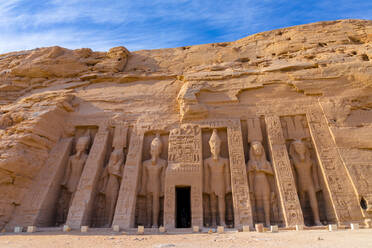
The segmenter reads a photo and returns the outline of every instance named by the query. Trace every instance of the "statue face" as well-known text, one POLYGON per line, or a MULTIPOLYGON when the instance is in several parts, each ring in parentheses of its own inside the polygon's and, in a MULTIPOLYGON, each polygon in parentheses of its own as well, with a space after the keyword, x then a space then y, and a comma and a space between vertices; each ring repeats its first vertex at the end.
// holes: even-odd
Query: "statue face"
POLYGON ((85 151, 87 146, 87 142, 83 139, 80 138, 80 140, 79 138, 76 144, 76 151, 80 152, 84 152, 85 151))
POLYGON ((305 157, 306 148, 304 143, 300 142, 302 143, 297 143, 299 142, 292 144, 294 145, 294 149, 298 155, 299 155, 301 160, 303 160, 305 157))
POLYGON ((120 159, 120 150, 114 150, 111 155, 111 159, 116 162, 117 161, 120 159))
POLYGON ((160 145, 156 143, 152 143, 150 149, 150 153, 152 157, 159 157, 160 153, 161 153, 160 149, 160 145))
POLYGON ((262 148, 261 144, 257 143, 254 143, 252 146, 254 154, 257 156, 263 155, 262 154, 262 148))

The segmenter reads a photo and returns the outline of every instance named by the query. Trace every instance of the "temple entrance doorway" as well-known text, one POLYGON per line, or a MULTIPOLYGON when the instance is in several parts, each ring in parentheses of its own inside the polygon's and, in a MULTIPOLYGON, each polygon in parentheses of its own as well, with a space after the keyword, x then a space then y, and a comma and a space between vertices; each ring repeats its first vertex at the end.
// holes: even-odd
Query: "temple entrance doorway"
POLYGON ((190 196, 191 187, 176 187, 176 228, 190 228, 191 226, 191 203, 190 196))

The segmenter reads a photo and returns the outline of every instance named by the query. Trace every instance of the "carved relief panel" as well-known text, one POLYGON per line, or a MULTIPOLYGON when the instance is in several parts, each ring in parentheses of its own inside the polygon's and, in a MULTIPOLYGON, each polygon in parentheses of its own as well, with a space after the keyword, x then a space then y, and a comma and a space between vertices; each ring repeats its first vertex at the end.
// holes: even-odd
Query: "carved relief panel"
POLYGON ((310 132, 318 158, 319 164, 321 168, 326 186, 329 193, 330 202, 332 203, 334 212, 334 217, 332 221, 337 220, 339 224, 348 223, 354 221, 362 220, 362 210, 360 204, 360 200, 355 191, 351 180, 335 144, 328 126, 327 120, 319 107, 314 107, 313 109, 309 110, 306 116, 310 132))
POLYGON ((225 127, 221 129, 203 129, 202 133, 203 143, 203 206, 204 226, 215 226, 220 225, 233 227, 234 223, 233 202, 231 188, 231 178, 227 139, 227 131, 225 127))
POLYGON ((331 204, 319 166, 313 146, 305 115, 297 115, 295 116, 285 116, 280 118, 284 136, 296 184, 298 195, 300 202, 305 224, 308 225, 320 225, 325 224, 332 219, 333 213, 331 204))
POLYGON ((106 160, 101 171, 99 180, 96 189, 94 203, 94 211, 92 211, 92 215, 91 226, 96 227, 109 227, 112 225, 115 209, 120 187, 124 169, 124 165, 126 161, 128 133, 128 126, 124 123, 115 125, 113 134, 112 146, 108 153, 107 152, 106 160))
MULTIPOLYGON (((252 212, 249 192, 246 173, 245 158, 244 153, 242 133, 240 120, 236 119, 234 120, 209 120, 204 122, 200 122, 200 126, 205 130, 210 130, 217 129, 220 139, 224 140, 224 131, 226 129, 227 143, 221 142, 221 157, 228 158, 230 175, 231 189, 232 195, 231 193, 232 200, 229 199, 229 194, 226 195, 226 200, 228 204, 226 207, 226 220, 230 221, 228 225, 234 225, 235 228, 240 228, 244 225, 248 225, 253 228, 252 212), (233 210, 230 210, 227 206, 233 204, 233 210), (231 222, 230 218, 231 213, 233 216, 233 223, 231 222)), ((203 158, 210 156, 207 151, 211 148, 208 140, 212 137, 211 133, 204 136, 203 147, 203 158), (206 150, 208 154, 204 154, 206 150)), ((204 222, 211 221, 211 218, 206 217, 204 222)), ((206 197, 204 197, 205 204, 209 204, 206 197)), ((209 205, 203 209, 208 209, 209 205)))
POLYGON ((280 214, 279 201, 279 197, 276 186, 274 175, 274 171, 270 159, 268 145, 266 137, 266 132, 264 120, 261 118, 251 118, 242 121, 242 125, 245 131, 244 133, 246 138, 243 142, 247 161, 246 162, 248 183, 250 191, 251 201, 253 212, 253 218, 255 223, 263 223, 267 226, 274 224, 281 224, 282 220, 280 214))
POLYGON ((202 226, 203 220, 202 197, 202 162, 201 131, 198 125, 185 124, 178 128, 170 130, 169 141, 168 166, 166 171, 165 182, 164 219, 164 226, 168 228, 183 227, 190 227, 195 225, 202 226), (182 191, 190 192, 184 195, 187 201, 182 201, 179 196, 182 191))
POLYGON ((265 120, 268 140, 272 162, 275 174, 277 188, 280 198, 280 202, 284 225, 288 227, 292 227, 296 225, 303 225, 304 223, 301 207, 298 199, 296 186, 286 146, 279 116, 265 116, 265 120))

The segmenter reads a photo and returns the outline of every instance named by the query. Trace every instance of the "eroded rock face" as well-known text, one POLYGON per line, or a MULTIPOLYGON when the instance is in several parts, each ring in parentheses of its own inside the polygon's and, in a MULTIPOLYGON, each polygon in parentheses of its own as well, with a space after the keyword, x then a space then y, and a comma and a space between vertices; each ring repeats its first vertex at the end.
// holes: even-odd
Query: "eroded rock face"
POLYGON ((303 25, 256 34, 237 41, 168 49, 129 51, 123 47, 115 47, 106 52, 95 52, 87 48, 72 50, 59 47, 42 48, 0 55, 0 226, 31 225, 53 226, 65 221, 74 228, 83 225, 133 227, 137 225, 163 225, 168 228, 183 227, 189 223, 208 226, 220 223, 237 227, 259 223, 283 225, 362 222, 372 218, 372 21, 354 20, 342 20, 303 25), (221 156, 230 167, 231 189, 216 198, 205 189, 205 162, 209 157, 218 172, 218 161, 214 161, 208 145, 213 130, 217 130, 221 140, 221 156), (77 191, 70 196, 68 205, 63 200, 63 179, 69 157, 76 153, 76 142, 87 132, 92 140, 77 191), (160 184, 162 188, 154 192, 141 193, 142 178, 152 170, 151 153, 151 143, 157 137, 162 141, 162 147, 157 158, 166 169, 160 184), (261 144, 268 161, 258 161, 246 168, 252 159, 249 151, 254 143, 261 144), (307 183, 311 189, 300 188, 303 178, 301 164, 311 167, 312 177, 320 181, 307 183), (107 169, 110 154, 114 151, 126 158, 115 167, 115 173, 107 169), (177 194, 190 194, 190 208, 175 209, 177 194), (307 155, 305 161, 289 153, 293 144, 302 144, 307 155), (261 171, 261 164, 271 165, 273 175, 261 171), (255 185, 261 181, 265 182, 265 192, 257 191, 255 185), (115 180, 115 189, 106 189, 110 177, 115 180), (217 208, 215 202, 222 198, 226 208, 217 208), (57 205, 64 206, 56 213, 57 205), (145 171, 142 164, 149 164, 145 171))

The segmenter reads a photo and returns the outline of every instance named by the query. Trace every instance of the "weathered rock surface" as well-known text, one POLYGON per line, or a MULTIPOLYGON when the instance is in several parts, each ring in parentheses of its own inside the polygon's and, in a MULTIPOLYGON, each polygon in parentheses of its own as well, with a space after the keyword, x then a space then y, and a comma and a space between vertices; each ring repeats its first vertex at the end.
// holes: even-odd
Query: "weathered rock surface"
POLYGON ((169 127, 175 127, 181 123, 196 122, 205 119, 244 119, 278 111, 282 113, 283 108, 300 110, 312 104, 319 104, 327 121, 328 126, 357 195, 367 201, 368 208, 372 208, 372 21, 356 20, 342 20, 297 26, 256 34, 237 41, 176 48, 129 52, 125 47, 112 48, 107 52, 95 52, 87 48, 72 50, 59 47, 40 48, 28 51, 0 54, 0 227, 9 222, 48 157, 48 153, 62 137, 69 137, 74 133, 75 126, 71 124, 81 122, 84 127, 84 119, 111 120, 118 116, 131 126, 147 124, 157 130, 169 127))

